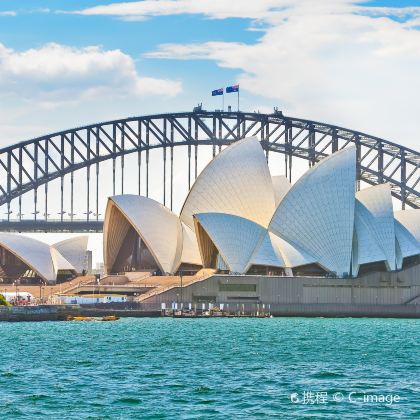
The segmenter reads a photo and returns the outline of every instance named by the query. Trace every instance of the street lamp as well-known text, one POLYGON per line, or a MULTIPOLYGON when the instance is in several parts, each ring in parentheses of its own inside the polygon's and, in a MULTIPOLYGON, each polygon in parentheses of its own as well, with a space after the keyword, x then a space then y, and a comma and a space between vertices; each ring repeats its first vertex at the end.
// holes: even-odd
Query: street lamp
POLYGON ((16 289, 14 290, 16 290, 15 293, 15 306, 17 302, 17 281, 14 281, 13 284, 14 285, 16 289))
POLYGON ((181 298, 181 305, 182 307, 183 297, 183 274, 182 270, 179 271, 180 277, 180 282, 181 290, 180 288, 181 298))
POLYGON ((43 303, 42 300, 42 291, 43 281, 44 280, 40 279, 40 297, 39 299, 41 304, 43 303))

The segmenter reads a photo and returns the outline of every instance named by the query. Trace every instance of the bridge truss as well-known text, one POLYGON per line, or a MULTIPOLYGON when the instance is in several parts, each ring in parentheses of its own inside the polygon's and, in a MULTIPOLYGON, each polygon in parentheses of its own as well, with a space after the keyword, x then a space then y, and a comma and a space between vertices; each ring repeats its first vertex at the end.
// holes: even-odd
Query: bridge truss
MULTIPOLYGON (((312 166, 321 159, 352 144, 356 145, 357 155, 357 180, 372 185, 390 182, 393 196, 401 202, 402 207, 420 208, 420 153, 397 144, 356 131, 324 123, 285 116, 279 111, 269 114, 238 112, 207 112, 200 108, 192 112, 175 113, 134 117, 95 124, 59 132, 19 143, 0 149, 0 207, 5 207, 7 216, 0 224, 0 230, 35 231, 101 231, 102 225, 100 218, 99 197, 101 174, 101 162, 112 161, 112 192, 115 196, 118 182, 119 193, 124 193, 125 177, 125 156, 137 154, 137 172, 135 176, 139 194, 149 196, 149 153, 155 149, 162 149, 163 169, 162 177, 163 185, 162 203, 172 209, 174 189, 174 147, 186 146, 188 158, 188 189, 197 175, 197 159, 199 146, 206 145, 212 147, 213 158, 225 146, 244 137, 255 136, 259 138, 269 160, 272 153, 284 154, 284 174, 292 181, 293 164, 296 159, 304 159, 312 166), (81 198, 74 180, 74 174, 82 169, 85 173, 85 216, 82 220, 74 218, 74 203, 81 198), (49 218, 49 183, 58 179, 60 183, 60 218, 53 220, 49 218), (33 218, 28 220, 22 218, 22 196, 33 193, 33 218), (11 203, 17 202, 17 217, 12 216, 11 203), (69 197, 70 211, 64 210, 64 197, 69 197), (70 181, 67 189, 64 180, 69 177, 70 181), (42 188, 42 204, 38 197, 42 188)), ((130 169, 129 178, 133 182, 133 173, 130 169)))

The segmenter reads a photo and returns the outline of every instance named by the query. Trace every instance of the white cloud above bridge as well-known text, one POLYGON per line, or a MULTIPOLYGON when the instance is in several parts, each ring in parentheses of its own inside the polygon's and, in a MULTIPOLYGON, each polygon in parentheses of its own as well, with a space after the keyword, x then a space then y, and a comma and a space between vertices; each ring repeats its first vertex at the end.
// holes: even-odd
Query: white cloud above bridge
POLYGON ((184 14, 201 14, 216 19, 224 19, 232 17, 247 18, 253 19, 266 18, 268 13, 274 12, 285 5, 291 6, 292 1, 266 0, 252 1, 246 2, 239 0, 227 1, 221 0, 144 0, 146 1, 122 2, 117 2, 105 5, 100 5, 80 10, 73 13, 91 16, 98 15, 118 16, 124 19, 131 20, 137 18, 142 19, 154 16, 184 14))
MULTIPOLYGON (((420 86, 418 71, 420 67, 420 31, 413 28, 420 23, 420 8, 377 8, 351 5, 351 2, 313 2, 301 1, 295 2, 279 1, 260 4, 259 18, 252 27, 261 30, 262 36, 256 43, 212 41, 201 43, 163 44, 156 50, 146 54, 148 58, 172 60, 212 60, 220 67, 239 71, 237 82, 250 93, 268 98, 274 103, 281 102, 286 113, 322 120, 358 129, 417 148, 416 134, 419 130, 417 96, 420 86), (273 12, 267 6, 273 7, 275 3, 283 9, 273 12)), ((202 13, 215 18, 222 11, 214 4, 213 11, 202 9, 202 13)))
POLYGON ((17 51, 0 44, 0 84, 3 94, 7 93, 20 95, 26 99, 38 97, 53 101, 68 93, 72 95, 79 95, 79 99, 100 96, 107 92, 117 96, 126 95, 142 96, 153 94, 177 95, 181 90, 181 82, 142 76, 138 73, 133 58, 118 49, 108 50, 95 46, 76 48, 54 43, 50 43, 39 48, 33 48, 23 51, 17 51))

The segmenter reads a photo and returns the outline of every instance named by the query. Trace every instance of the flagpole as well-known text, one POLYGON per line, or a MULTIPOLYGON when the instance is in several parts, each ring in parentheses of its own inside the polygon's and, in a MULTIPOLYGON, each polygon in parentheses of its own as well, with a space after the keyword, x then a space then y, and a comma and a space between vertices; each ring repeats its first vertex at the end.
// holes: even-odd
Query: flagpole
POLYGON ((222 111, 224 111, 224 89, 223 87, 222 98, 222 111))
POLYGON ((238 107, 237 108, 239 113, 239 88, 237 93, 238 93, 237 101, 238 99, 238 107))

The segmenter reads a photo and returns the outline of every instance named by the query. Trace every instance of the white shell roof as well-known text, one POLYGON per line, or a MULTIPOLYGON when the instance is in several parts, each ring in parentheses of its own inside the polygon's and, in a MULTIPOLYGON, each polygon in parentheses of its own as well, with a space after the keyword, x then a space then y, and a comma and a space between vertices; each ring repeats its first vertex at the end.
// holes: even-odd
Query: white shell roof
POLYGON ((57 273, 59 269, 60 270, 70 270, 75 272, 77 271, 73 265, 55 248, 51 246, 50 248, 50 252, 54 269, 55 273, 57 273))
POLYGON ((264 152, 257 138, 247 138, 234 143, 224 150, 207 165, 195 181, 188 195, 181 211, 180 220, 194 230, 193 215, 201 213, 221 213, 230 214, 242 217, 266 227, 270 220, 275 208, 273 186, 264 152))
POLYGON ((340 275, 350 273, 354 221, 356 165, 356 147, 350 147, 335 153, 324 159, 304 174, 292 187, 283 199, 274 214, 268 229, 295 246, 316 257, 318 263, 328 270, 333 271, 340 275))
POLYGON ((235 273, 246 273, 252 265, 258 265, 278 267, 288 267, 292 268, 309 264, 316 262, 316 258, 310 255, 298 247, 291 244, 259 225, 246 219, 236 216, 219 213, 202 213, 194 216, 210 238, 220 254, 228 269, 235 273))
POLYGON ((395 225, 395 231, 396 237, 401 254, 401 258, 404 258, 419 254, 420 254, 420 243, 416 239, 399 221, 394 219, 395 225))
POLYGON ((88 235, 79 236, 61 241, 52 245, 53 248, 57 249, 60 253, 74 268, 79 274, 85 269, 86 253, 88 242, 88 235))
POLYGON ((187 263, 197 265, 202 265, 202 263, 198 245, 196 236, 195 232, 182 222, 182 234, 183 238, 182 245, 182 250, 181 263, 187 263))
POLYGON ((368 222, 366 219, 369 219, 369 212, 360 202, 356 201, 355 218, 356 246, 355 255, 354 268, 358 265, 386 260, 386 256, 374 235, 371 229, 369 229, 368 222))
POLYGON ((275 243, 273 243, 273 235, 266 231, 260 242, 257 246, 251 259, 250 265, 257 265, 279 267, 285 267, 286 265, 280 252, 278 248, 275 243))
POLYGON ((413 209, 411 210, 406 210, 396 211, 394 214, 395 219, 399 221, 416 239, 420 244, 420 209, 413 209))
POLYGON ((287 267, 290 268, 302 266, 314 263, 317 261, 316 258, 310 255, 296 245, 293 245, 281 238, 274 234, 270 232, 270 236, 272 241, 280 252, 286 268, 287 267))
POLYGON ((394 218, 390 185, 386 183, 367 188, 356 193, 357 204, 357 208, 371 236, 375 239, 376 243, 381 249, 386 257, 387 266, 391 270, 396 270, 396 248, 395 239, 394 218))
POLYGON ((404 257, 416 255, 420 247, 420 210, 409 210, 393 213, 390 185, 383 184, 355 193, 356 169, 356 148, 352 146, 328 156, 304 174, 292 187, 284 176, 270 176, 264 152, 257 138, 248 138, 232 144, 211 161, 196 180, 187 197, 179 218, 168 209, 154 200, 134 195, 116 196, 109 199, 104 225, 104 262, 109 266, 110 256, 118 252, 130 225, 134 227, 147 246, 163 272, 174 273, 181 263, 202 264, 201 255, 213 264, 216 251, 232 273, 245 273, 251 265, 263 265, 290 268, 316 263, 340 276, 357 273, 361 264, 384 260, 391 271, 400 267, 404 257), (198 245, 196 234, 202 237, 198 245))
MULTIPOLYGON (((163 205, 152 199, 136 195, 120 195, 109 198, 106 212, 108 216, 105 217, 104 228, 104 253, 109 252, 107 245, 108 237, 107 233, 113 222, 111 214, 111 208, 114 204, 126 219, 129 224, 135 229, 144 242, 155 259, 163 273, 174 273, 180 265, 182 246, 182 228, 178 217, 163 205)), ((105 255, 105 261, 108 262, 111 256, 105 255)))
POLYGON ((281 201, 287 193, 291 188, 292 186, 288 179, 284 176, 280 175, 278 176, 274 176, 272 177, 272 181, 274 192, 275 200, 275 204, 276 208, 279 205, 281 201))
POLYGON ((245 273, 250 265, 251 258, 256 248, 263 239, 267 231, 264 227, 244 218, 228 214, 218 213, 201 213, 194 216, 210 238, 232 273, 245 273))
POLYGON ((6 249, 22 261, 38 274, 42 279, 48 282, 56 280, 56 271, 55 271, 49 245, 35 239, 24 236, 20 234, 4 233, 0 233, 0 246, 6 249))

